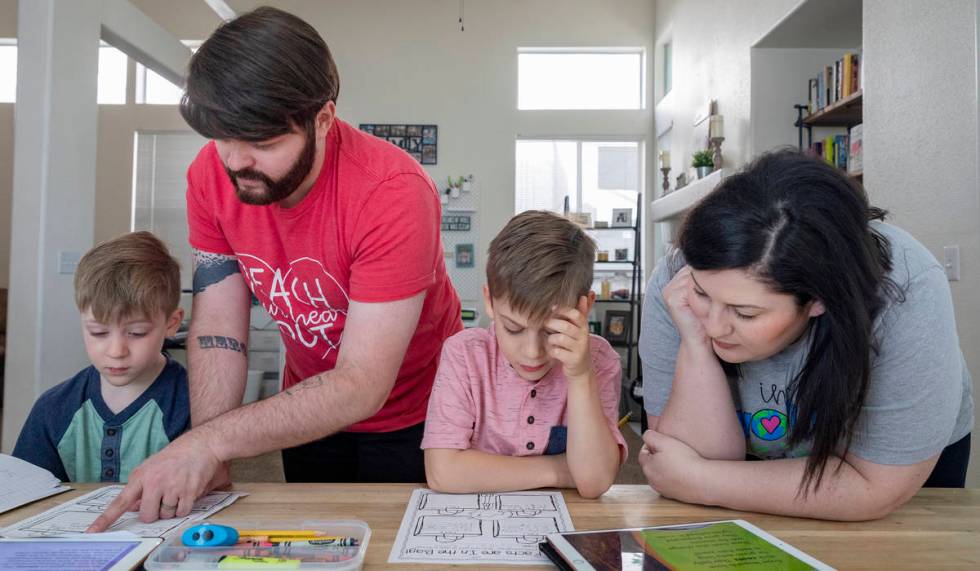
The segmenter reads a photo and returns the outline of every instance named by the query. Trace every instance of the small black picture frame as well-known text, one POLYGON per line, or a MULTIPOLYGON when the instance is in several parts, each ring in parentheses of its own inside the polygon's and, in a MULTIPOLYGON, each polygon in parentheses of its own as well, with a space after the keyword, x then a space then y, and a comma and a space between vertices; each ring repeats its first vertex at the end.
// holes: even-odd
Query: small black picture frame
POLYGON ((607 310, 605 313, 603 329, 604 336, 612 345, 624 345, 628 343, 630 337, 631 321, 631 312, 623 310, 607 310))

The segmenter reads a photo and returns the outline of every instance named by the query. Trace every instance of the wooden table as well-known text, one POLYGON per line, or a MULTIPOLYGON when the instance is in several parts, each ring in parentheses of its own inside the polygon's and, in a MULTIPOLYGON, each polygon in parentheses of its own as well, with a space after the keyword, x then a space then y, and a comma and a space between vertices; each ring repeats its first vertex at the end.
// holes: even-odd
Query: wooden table
MULTIPOLYGON (((906 505, 888 517, 874 522, 842 523, 754 514, 684 504, 660 498, 648 487, 617 485, 598 500, 585 500, 569 490, 564 495, 575 527, 579 530, 675 524, 709 520, 742 518, 838 569, 980 569, 980 489, 954 490, 927 489, 921 491, 906 505)), ((373 529, 364 569, 386 568, 420 570, 428 567, 443 568, 451 566, 413 565, 388 566, 387 559, 414 485, 404 484, 271 484, 250 483, 236 485, 236 489, 252 494, 217 514, 213 519, 251 519, 273 522, 278 519, 363 519, 373 529)), ((5 526, 100 486, 86 483, 77 489, 1 515, 0 526, 5 526)), ((457 566, 472 570, 477 566, 457 566)), ((516 567, 498 567, 513 571, 516 567)))

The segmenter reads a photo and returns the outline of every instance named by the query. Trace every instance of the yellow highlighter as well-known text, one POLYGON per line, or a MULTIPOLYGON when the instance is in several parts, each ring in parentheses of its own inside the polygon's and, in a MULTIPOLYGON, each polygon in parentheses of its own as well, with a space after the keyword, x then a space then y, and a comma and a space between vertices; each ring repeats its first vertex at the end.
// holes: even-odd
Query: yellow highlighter
POLYGON ((298 569, 303 561, 299 559, 291 559, 272 557, 228 556, 222 556, 218 563, 218 569, 298 569))

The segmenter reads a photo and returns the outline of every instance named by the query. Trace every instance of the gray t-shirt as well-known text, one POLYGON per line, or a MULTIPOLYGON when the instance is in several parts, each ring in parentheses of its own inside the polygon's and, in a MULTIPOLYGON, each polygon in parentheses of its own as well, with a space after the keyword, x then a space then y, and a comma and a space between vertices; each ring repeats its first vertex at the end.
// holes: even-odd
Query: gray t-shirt
MULTIPOLYGON (((868 392, 856 425, 850 452, 873 463, 905 465, 924 461, 971 432, 974 420, 971 378, 959 346, 950 291, 945 272, 933 256, 907 232, 888 224, 873 221, 871 225, 890 240, 894 268, 888 276, 903 289, 905 299, 888 303, 877 318, 873 329, 881 350, 872 354, 872 369, 868 392)), ((762 458, 806 457, 810 448, 804 443, 791 449, 787 444, 788 431, 797 421, 793 404, 787 401, 787 386, 802 368, 807 352, 807 334, 798 341, 766 360, 740 364, 740 377, 733 381, 736 411, 747 439, 747 453, 762 458)), ((644 403, 647 414, 661 416, 670 395, 680 338, 665 306, 661 291, 684 263, 679 255, 665 257, 656 267, 646 291, 639 348, 643 366, 644 403)))

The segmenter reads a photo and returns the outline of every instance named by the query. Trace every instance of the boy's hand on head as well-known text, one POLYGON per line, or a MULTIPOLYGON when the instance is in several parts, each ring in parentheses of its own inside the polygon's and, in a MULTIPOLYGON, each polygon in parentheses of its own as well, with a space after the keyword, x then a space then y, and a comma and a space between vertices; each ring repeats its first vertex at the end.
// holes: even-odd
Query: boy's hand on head
POLYGON ((556 309, 555 314, 545 322, 545 327, 551 332, 548 338, 548 351, 551 356, 561 362, 566 376, 570 379, 586 377, 592 372, 592 364, 590 348, 590 339, 587 320, 589 303, 585 296, 581 296, 576 308, 556 309))

